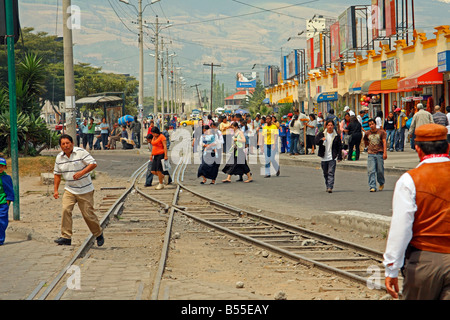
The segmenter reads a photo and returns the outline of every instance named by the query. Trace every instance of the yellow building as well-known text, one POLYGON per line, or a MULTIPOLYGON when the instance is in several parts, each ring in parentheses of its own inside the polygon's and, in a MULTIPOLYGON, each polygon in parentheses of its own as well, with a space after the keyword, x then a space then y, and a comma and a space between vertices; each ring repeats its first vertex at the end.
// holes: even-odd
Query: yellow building
MULTIPOLYGON (((438 72, 438 54, 450 51, 450 26, 436 26, 433 39, 427 39, 425 34, 414 32, 414 39, 408 47, 405 40, 394 41, 394 49, 390 50, 389 45, 381 45, 378 53, 373 50, 368 51, 367 57, 355 56, 355 62, 345 64, 342 71, 330 69, 309 75, 309 79, 306 82, 308 106, 304 108, 311 112, 327 112, 330 107, 337 107, 337 99, 342 104, 348 106, 357 113, 364 107, 363 102, 369 107, 371 117, 379 110, 383 111, 384 116, 397 106, 406 109, 407 116, 420 101, 431 111, 437 104, 441 105, 441 110, 450 105, 449 92, 450 77, 447 69, 440 67, 438 72)), ((440 60, 439 64, 449 63, 440 60)))

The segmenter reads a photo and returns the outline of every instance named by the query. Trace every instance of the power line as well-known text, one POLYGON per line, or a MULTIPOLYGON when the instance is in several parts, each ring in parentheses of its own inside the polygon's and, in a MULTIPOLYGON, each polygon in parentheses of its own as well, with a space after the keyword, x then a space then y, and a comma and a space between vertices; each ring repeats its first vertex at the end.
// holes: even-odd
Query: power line
MULTIPOLYGON (((174 25, 174 27, 181 26, 199 24, 217 21, 225 20, 229 19, 242 17, 252 15, 263 13, 267 13, 266 12, 271 10, 263 9, 261 11, 253 12, 232 16, 226 16, 221 18, 209 19, 200 21, 184 23, 174 25)), ((310 3, 320 1, 318 0, 311 0, 313 1, 309 1, 302 3, 286 6, 276 8, 272 9, 272 12, 274 10, 278 10, 287 8, 295 6, 298 6, 310 3)), ((303 19, 308 20, 307 18, 303 18, 295 17, 297 19, 303 19)))
POLYGON ((136 35, 139 35, 136 33, 132 30, 124 23, 122 19, 118 14, 116 10, 113 6, 110 0, 108 0, 108 2, 115 13, 116 15, 124 26, 131 32, 136 35))

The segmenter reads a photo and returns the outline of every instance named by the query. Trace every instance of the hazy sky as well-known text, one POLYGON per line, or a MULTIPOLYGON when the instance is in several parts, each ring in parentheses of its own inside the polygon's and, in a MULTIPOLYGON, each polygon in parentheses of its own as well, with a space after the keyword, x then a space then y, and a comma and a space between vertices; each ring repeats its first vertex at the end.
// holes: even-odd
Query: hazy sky
MULTIPOLYGON (((145 95, 153 96, 154 59, 150 54, 155 49, 151 39, 155 34, 151 26, 158 14, 160 24, 169 21, 173 26, 161 32, 165 43, 169 43, 169 53, 177 53, 173 63, 182 69, 182 76, 187 80, 187 87, 200 82, 202 89, 209 89, 210 75, 210 68, 202 65, 213 62, 222 66, 214 70, 219 80, 232 91, 236 72, 251 71, 252 65, 257 64, 256 71, 263 72, 263 65, 274 64, 279 65, 282 53, 286 55, 293 49, 305 47, 305 38, 295 38, 298 33, 306 28, 306 22, 316 14, 331 18, 335 18, 351 5, 369 5, 372 0, 293 0, 279 1, 257 0, 162 0, 146 7, 143 17, 150 27, 146 29, 144 40, 145 46, 145 95), (294 37, 291 41, 286 41, 290 37, 294 37)), ((81 7, 81 30, 74 30, 74 52, 76 61, 87 62, 111 72, 128 73, 138 77, 137 15, 134 7, 115 0, 72 0, 72 4, 81 7)), ((20 0, 21 26, 30 26, 39 31, 62 35, 62 16, 61 12, 62 0, 57 5, 54 0, 20 0)), ((415 0, 415 22, 417 28, 429 33, 438 25, 450 24, 450 0, 415 0)), ((137 8, 139 0, 128 0, 137 8)), ((151 0, 143 0, 143 6, 149 4, 151 0)))

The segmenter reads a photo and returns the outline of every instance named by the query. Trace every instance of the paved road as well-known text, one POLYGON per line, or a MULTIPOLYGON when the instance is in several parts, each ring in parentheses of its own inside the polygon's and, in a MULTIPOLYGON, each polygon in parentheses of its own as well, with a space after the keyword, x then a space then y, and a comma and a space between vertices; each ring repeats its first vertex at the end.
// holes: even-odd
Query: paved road
MULTIPOLYGON (((382 192, 370 193, 367 178, 367 173, 362 171, 340 170, 338 166, 334 191, 330 194, 326 193, 322 172, 320 166, 305 167, 300 165, 292 166, 281 166, 281 173, 279 177, 264 178, 261 174, 261 165, 250 165, 255 181, 251 184, 245 184, 241 182, 234 182, 237 177, 232 178, 233 183, 223 185, 220 181, 226 177, 221 171, 216 185, 200 185, 200 180, 197 176, 198 165, 192 164, 187 167, 183 182, 188 186, 194 186, 198 191, 218 198, 225 202, 240 205, 246 205, 254 208, 293 215, 304 218, 309 218, 314 215, 325 213, 332 211, 354 210, 387 216, 391 216, 391 205, 393 190, 399 175, 395 174, 391 175, 387 174, 385 188, 382 192)), ((138 153, 111 153, 103 152, 95 155, 98 162, 98 170, 117 177, 129 177, 134 171, 148 160, 148 155, 144 152, 138 153)))

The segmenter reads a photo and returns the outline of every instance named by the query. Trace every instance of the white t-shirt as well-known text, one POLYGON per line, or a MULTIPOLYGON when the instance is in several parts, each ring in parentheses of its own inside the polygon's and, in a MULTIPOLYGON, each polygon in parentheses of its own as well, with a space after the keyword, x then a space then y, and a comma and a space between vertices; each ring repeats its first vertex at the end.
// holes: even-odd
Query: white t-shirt
POLYGON ((381 129, 382 123, 382 121, 380 117, 376 117, 375 122, 376 120, 376 127, 377 129, 381 129))
POLYGON ((325 131, 324 133, 325 137, 326 138, 324 142, 325 150, 324 156, 322 159, 322 161, 328 161, 333 160, 332 153, 332 146, 335 135, 336 136, 335 132, 331 133, 331 134, 325 131))
POLYGON ((448 134, 450 134, 450 112, 446 114, 446 116, 448 120, 447 131, 448 129, 448 134))

